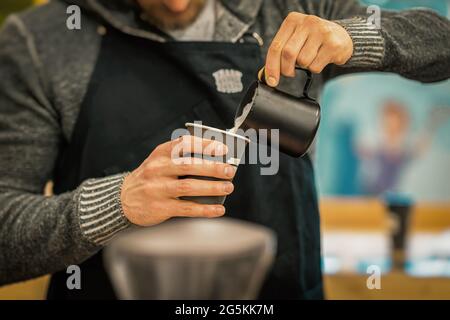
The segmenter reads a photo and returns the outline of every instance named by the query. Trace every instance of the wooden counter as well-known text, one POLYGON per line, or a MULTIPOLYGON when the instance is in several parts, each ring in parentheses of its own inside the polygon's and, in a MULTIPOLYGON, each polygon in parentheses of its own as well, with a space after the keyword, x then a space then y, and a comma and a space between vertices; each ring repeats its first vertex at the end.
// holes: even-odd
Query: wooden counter
POLYGON ((450 278, 417 278, 406 275, 403 271, 396 270, 381 277, 381 290, 376 289, 370 290, 366 287, 367 276, 363 275, 339 275, 325 276, 324 279, 325 290, 327 299, 342 299, 344 300, 385 299, 389 300, 394 299, 407 300, 411 299, 416 300, 439 300, 441 299, 450 300, 450 278))
MULTIPOLYGON (((324 276, 325 291, 327 299, 432 299, 450 299, 450 278, 422 278, 412 277, 403 272, 401 268, 403 257, 403 252, 396 252, 393 271, 381 276, 381 289, 368 290, 366 282, 369 275, 345 274, 328 275, 324 276)), ((348 199, 325 199, 321 201, 322 232, 341 230, 350 231, 386 231, 391 227, 388 216, 381 202, 376 199, 348 199)), ((442 232, 450 229, 450 204, 443 203, 439 204, 426 203, 415 206, 412 212, 409 227, 409 233, 420 232, 442 232)))

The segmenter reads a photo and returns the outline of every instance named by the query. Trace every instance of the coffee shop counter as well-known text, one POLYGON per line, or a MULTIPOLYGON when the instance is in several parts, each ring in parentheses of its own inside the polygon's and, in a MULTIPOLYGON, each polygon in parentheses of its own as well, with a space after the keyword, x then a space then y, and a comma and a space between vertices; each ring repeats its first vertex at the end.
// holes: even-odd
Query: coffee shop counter
MULTIPOLYGON (((418 277, 407 274, 404 270, 405 252, 396 250, 393 256, 393 267, 386 273, 381 276, 380 289, 369 289, 367 285, 369 274, 350 272, 338 272, 334 274, 324 276, 325 292, 327 299, 450 299, 450 277, 418 277)), ((387 234, 392 228, 392 222, 382 203, 376 199, 322 199, 321 204, 322 236, 335 232, 355 232, 359 234, 387 234)), ((417 206, 412 210, 408 230, 409 235, 421 233, 429 234, 438 233, 450 229, 450 204, 422 204, 417 206)), ((0 299, 44 299, 49 277, 47 276, 33 280, 0 288, 0 299)))
MULTIPOLYGON (((450 204, 425 204, 418 204, 412 209, 407 226, 405 250, 390 250, 391 264, 388 271, 380 276, 380 288, 368 288, 367 282, 371 274, 362 272, 351 272, 347 271, 324 275, 324 284, 327 299, 446 299, 450 299, 450 276, 413 276, 405 270, 407 258, 408 239, 410 239, 415 235, 437 235, 448 232, 450 228, 450 204)), ((322 234, 323 239, 328 234, 337 232, 365 234, 382 234, 389 235, 395 224, 382 202, 376 199, 322 199, 321 204, 322 234)), ((440 244, 450 248, 450 242, 440 244)), ((450 261, 447 259, 447 271, 450 266, 450 261)), ((347 246, 345 250, 351 250, 347 246)))

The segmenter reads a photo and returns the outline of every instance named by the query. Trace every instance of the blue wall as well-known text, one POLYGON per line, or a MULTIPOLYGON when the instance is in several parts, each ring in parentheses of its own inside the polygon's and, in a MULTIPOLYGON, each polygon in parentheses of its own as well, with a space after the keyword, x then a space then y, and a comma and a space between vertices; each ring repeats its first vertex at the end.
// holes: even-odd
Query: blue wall
MULTIPOLYGON (((323 113, 317 148, 316 160, 318 183, 320 194, 328 196, 344 196, 367 195, 361 186, 361 172, 374 175, 377 169, 363 164, 355 150, 358 144, 375 145, 380 142, 380 107, 386 99, 393 99, 399 101, 407 107, 411 117, 410 131, 408 143, 413 144, 418 134, 423 131, 430 116, 430 111, 435 108, 448 106, 450 111, 450 81, 427 85, 404 79, 396 75, 377 73, 372 73, 342 77, 327 83, 321 99, 323 113)), ((408 194, 419 201, 450 201, 450 120, 444 122, 434 134, 432 141, 423 154, 415 158, 402 172, 397 191, 408 194)), ((366 0, 366 4, 378 4, 386 8, 403 9, 413 6, 429 7, 447 16, 448 2, 441 0, 429 0, 425 1, 413 0, 393 0, 389 1, 375 0, 370 1, 366 0)))

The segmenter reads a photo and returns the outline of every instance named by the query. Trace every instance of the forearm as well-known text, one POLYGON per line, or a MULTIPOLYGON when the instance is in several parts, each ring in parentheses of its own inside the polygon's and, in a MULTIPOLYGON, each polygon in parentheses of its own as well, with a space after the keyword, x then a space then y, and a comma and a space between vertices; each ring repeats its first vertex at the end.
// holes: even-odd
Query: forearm
POLYGON ((121 213, 117 195, 120 190, 122 175, 107 178, 87 181, 74 191, 56 196, 47 197, 9 188, 0 188, 0 285, 27 279, 61 270, 72 264, 80 263, 94 254, 119 231, 130 225, 121 213))
POLYGON ((318 1, 304 0, 304 6, 308 9, 306 13, 291 11, 285 18, 268 47, 264 72, 266 83, 275 88, 279 83, 280 75, 291 77, 295 76, 295 65, 307 69, 314 73, 321 73, 324 79, 344 73, 367 71, 383 71, 394 72, 408 78, 425 82, 441 81, 450 77, 450 21, 428 10, 414 10, 399 12, 381 12, 374 7, 366 9, 355 0, 324 0, 318 1))
POLYGON ((66 266, 80 262, 96 252, 97 248, 86 240, 83 236, 78 225, 75 200, 77 192, 69 193, 55 197, 46 197, 18 191, 1 189, 0 195, 0 285, 19 281, 54 272, 62 269, 66 266))
POLYGON ((450 21, 444 17, 442 17, 430 10, 422 9, 407 10, 398 12, 386 11, 381 11, 381 17, 379 29, 368 21, 373 12, 368 11, 366 7, 360 5, 355 1, 331 1, 327 12, 322 13, 328 15, 327 19, 334 20, 346 28, 354 41, 354 51, 353 56, 343 68, 357 68, 368 71, 377 70, 397 73, 407 78, 427 82, 434 82, 450 78, 450 21))
POLYGON ((383 70, 397 73, 407 78, 418 80, 424 82, 432 82, 444 80, 450 78, 450 21, 428 10, 411 10, 398 13, 390 18, 382 19, 382 27, 381 31, 385 42, 386 49, 383 64, 383 70))

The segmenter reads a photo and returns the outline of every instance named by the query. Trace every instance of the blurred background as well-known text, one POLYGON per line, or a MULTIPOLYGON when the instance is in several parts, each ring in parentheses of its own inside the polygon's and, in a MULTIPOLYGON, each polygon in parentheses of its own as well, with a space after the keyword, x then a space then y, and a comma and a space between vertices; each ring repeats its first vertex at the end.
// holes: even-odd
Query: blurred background
MULTIPOLYGON (((321 97, 322 120, 315 157, 316 172, 321 201, 323 252, 323 267, 325 274, 325 290, 328 299, 450 299, 450 81, 425 85, 390 74, 373 73, 341 77, 328 83, 321 97), (366 282, 371 265, 382 271, 381 290, 371 290, 367 288, 366 282)), ((48 276, 35 280, 0 288, 0 299, 44 299, 48 276)), ((442 15, 450 17, 450 0, 363 0, 364 4, 375 4, 388 9, 399 10, 414 7, 427 7, 437 11, 442 15)), ((8 14, 47 1, 43 0, 0 0, 0 25, 8 14)))
MULTIPOLYGON (((321 97, 322 119, 315 158, 317 179, 321 200, 323 251, 323 264, 327 297, 349 299, 450 299, 450 81, 427 85, 404 79, 396 75, 381 73, 372 73, 341 77, 328 83, 321 97), (369 266, 377 266, 382 273, 381 290, 368 290, 365 282, 369 266)), ((449 18, 450 0, 363 0, 364 4, 375 4, 387 9, 399 10, 414 7, 428 7, 449 18)))

